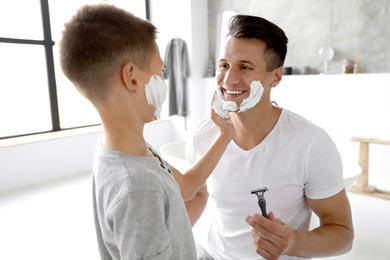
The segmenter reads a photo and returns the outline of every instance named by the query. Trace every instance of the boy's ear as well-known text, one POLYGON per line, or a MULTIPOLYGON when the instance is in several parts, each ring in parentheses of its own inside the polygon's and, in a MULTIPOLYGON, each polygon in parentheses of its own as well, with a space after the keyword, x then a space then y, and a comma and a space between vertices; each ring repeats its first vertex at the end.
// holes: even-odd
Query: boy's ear
POLYGON ((130 90, 134 90, 138 89, 137 74, 137 69, 134 64, 129 62, 130 63, 127 63, 123 66, 121 74, 123 83, 124 83, 125 87, 129 89, 130 90))
POLYGON ((283 66, 281 66, 279 67, 273 71, 273 78, 271 83, 271 87, 273 88, 277 86, 281 80, 282 79, 283 71, 283 66))

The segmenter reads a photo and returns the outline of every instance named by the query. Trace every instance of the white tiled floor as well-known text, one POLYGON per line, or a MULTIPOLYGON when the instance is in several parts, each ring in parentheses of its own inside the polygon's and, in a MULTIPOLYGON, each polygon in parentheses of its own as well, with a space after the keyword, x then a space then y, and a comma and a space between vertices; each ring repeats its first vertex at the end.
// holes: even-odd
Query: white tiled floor
MULTIPOLYGON (((30 189, 23 192, 0 196, 0 259, 9 260, 34 259, 44 260, 81 259, 99 259, 96 243, 91 200, 91 183, 90 174, 85 174, 76 177, 30 189)), ((355 238, 353 250, 345 255, 326 259, 355 260, 390 260, 390 200, 386 200, 349 193, 353 214, 355 230, 355 238)))
POLYGON ((74 178, 58 181, 49 185, 45 185, 27 190, 22 193, 11 194, 7 197, 0 197, 0 259, 9 260, 35 259, 44 260, 76 260, 99 259, 96 243, 92 210, 91 185, 90 174, 86 175, 81 175, 74 178))

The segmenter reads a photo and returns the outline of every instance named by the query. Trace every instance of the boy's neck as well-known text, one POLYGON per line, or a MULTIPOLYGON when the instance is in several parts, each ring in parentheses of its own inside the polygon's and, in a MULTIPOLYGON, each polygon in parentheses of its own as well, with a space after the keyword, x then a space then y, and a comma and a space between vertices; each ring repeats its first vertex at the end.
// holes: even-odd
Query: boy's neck
POLYGON ((124 126, 120 127, 107 126, 103 124, 103 132, 102 145, 104 148, 125 153, 134 155, 152 157, 153 155, 149 149, 144 139, 143 134, 143 127, 136 128, 134 127, 128 127, 124 126))

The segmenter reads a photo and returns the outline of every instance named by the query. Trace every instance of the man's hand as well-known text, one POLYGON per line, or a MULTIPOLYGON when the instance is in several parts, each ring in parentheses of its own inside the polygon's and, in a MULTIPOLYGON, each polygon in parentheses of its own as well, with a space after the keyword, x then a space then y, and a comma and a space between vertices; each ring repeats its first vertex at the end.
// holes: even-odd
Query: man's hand
POLYGON ((268 219, 257 213, 252 216, 247 216, 245 220, 251 227, 251 234, 254 240, 254 247, 256 252, 263 257, 268 260, 272 260, 277 259, 282 255, 287 255, 293 246, 294 231, 288 226, 284 223, 275 217, 273 212, 269 212, 268 215, 269 219, 268 219))

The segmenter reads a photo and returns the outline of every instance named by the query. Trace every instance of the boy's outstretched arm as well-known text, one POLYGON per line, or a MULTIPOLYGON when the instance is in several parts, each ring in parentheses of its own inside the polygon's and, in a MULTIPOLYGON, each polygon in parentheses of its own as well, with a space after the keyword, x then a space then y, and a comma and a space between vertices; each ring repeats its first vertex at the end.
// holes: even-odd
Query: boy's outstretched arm
POLYGON ((184 200, 190 200, 194 197, 201 186, 206 180, 214 169, 224 152, 226 148, 232 139, 234 132, 234 128, 230 120, 231 119, 224 119, 217 115, 213 109, 211 109, 211 118, 216 125, 220 128, 220 134, 216 140, 201 158, 189 169, 185 173, 181 174, 178 170, 172 167, 172 172, 173 176, 180 187, 181 193, 184 200))

